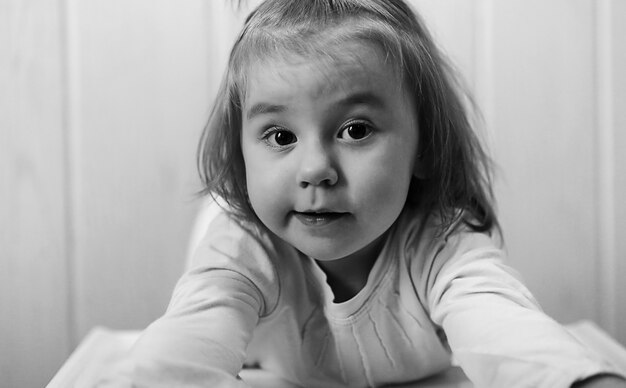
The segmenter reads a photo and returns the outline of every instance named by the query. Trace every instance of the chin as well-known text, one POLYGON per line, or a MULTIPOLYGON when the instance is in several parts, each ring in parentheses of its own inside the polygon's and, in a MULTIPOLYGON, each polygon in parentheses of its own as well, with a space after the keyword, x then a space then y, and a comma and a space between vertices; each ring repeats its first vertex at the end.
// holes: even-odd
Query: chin
POLYGON ((305 255, 319 261, 332 261, 344 258, 359 250, 346 250, 345 244, 339 248, 330 246, 326 247, 320 246, 324 244, 322 243, 315 246, 299 246, 295 245, 293 246, 305 255))

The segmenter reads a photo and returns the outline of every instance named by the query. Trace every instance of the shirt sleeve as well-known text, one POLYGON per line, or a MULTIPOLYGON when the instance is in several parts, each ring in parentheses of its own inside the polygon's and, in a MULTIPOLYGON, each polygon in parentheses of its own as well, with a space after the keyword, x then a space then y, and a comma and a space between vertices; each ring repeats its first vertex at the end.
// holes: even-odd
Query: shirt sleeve
POLYGON ((487 234, 464 231, 454 233, 441 240, 423 267, 429 269, 423 274, 427 304, 433 323, 442 327, 454 357, 471 381, 478 387, 569 387, 574 382, 599 373, 617 373, 603 360, 583 346, 560 325, 543 313, 532 295, 519 279, 518 274, 503 262, 503 252, 487 234))
POLYGON ((265 245, 261 240, 222 215, 209 226, 206 236, 196 251, 189 270, 178 282, 165 315, 154 322, 145 330, 131 351, 97 387, 130 387, 138 386, 161 387, 246 387, 244 383, 237 377, 246 358, 246 349, 259 318, 270 313, 278 294, 277 279, 265 245))

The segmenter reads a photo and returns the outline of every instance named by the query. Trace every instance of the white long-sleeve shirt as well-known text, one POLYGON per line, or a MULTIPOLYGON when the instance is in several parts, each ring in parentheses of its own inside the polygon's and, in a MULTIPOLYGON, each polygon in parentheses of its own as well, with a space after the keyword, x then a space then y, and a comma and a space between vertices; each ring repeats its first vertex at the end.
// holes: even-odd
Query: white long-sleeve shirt
POLYGON ((503 263, 503 252, 498 241, 487 234, 474 232, 460 223, 439 237, 432 218, 426 218, 417 209, 407 207, 392 228, 363 289, 347 302, 335 303, 324 273, 315 262, 276 237, 251 226, 244 228, 221 211, 215 218, 195 254, 190 268, 179 281, 166 314, 147 328, 133 350, 110 377, 109 383, 114 386, 136 385, 143 386, 245 386, 236 377, 244 364, 254 364, 303 387, 366 387, 418 380, 448 368, 452 354, 476 387, 568 387, 575 381, 602 372, 616 373, 609 365, 581 345, 558 324, 541 312, 535 300, 514 271, 503 263))

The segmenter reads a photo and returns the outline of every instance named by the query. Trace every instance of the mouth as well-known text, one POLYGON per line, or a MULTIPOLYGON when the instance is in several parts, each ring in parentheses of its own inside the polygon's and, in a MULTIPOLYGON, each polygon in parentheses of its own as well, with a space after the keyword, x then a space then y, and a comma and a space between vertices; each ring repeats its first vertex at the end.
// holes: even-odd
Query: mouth
POLYGON ((324 226, 339 220, 349 215, 349 213, 341 212, 336 212, 328 211, 322 210, 324 211, 305 211, 303 212, 293 211, 293 215, 302 223, 307 226, 324 226))

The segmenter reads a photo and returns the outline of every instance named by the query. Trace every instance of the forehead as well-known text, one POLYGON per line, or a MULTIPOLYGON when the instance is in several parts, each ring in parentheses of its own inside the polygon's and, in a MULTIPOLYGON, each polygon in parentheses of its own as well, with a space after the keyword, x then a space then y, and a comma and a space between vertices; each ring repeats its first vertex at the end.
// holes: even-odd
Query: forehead
POLYGON ((401 94, 404 89, 402 79, 392 62, 377 45, 359 41, 350 41, 326 51, 314 51, 305 54, 283 53, 276 55, 268 55, 248 65, 243 100, 245 106, 250 106, 262 99, 290 99, 296 94, 315 99, 333 94, 338 95, 370 91, 374 91, 384 94, 394 93, 401 94))

